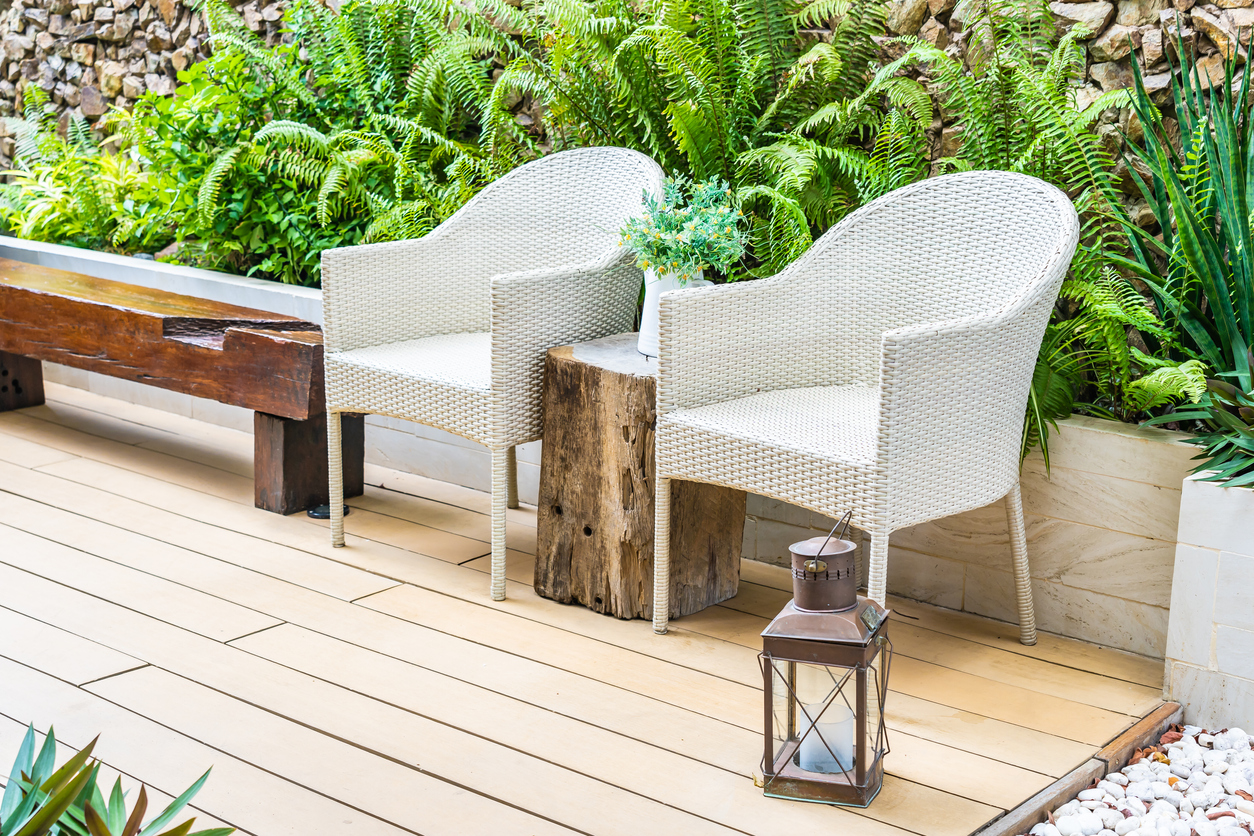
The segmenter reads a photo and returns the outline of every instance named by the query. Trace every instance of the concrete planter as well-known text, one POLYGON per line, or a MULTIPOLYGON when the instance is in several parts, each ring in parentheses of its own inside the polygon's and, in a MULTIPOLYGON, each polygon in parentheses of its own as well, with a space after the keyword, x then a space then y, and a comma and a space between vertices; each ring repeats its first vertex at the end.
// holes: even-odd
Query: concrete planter
POLYGON ((1254 728, 1254 489, 1228 488, 1191 477, 1184 481, 1175 556, 1171 612, 1167 646, 1166 695, 1185 706, 1187 721, 1211 728, 1235 727, 1254 728))
MULTIPOLYGON (((1043 459, 1036 453, 1024 465, 1022 484, 1038 625, 1044 630, 1154 657, 1164 656, 1182 482, 1197 451, 1180 434, 1080 416, 1059 422, 1060 432, 1051 438, 1051 476, 1046 478, 1043 459)), ((1005 513, 1001 503, 894 533, 890 548, 888 588, 894 594, 1009 621, 1016 620, 1005 513)), ((770 562, 784 561, 787 544, 831 524, 807 511, 751 496, 745 546, 745 555, 770 562)))

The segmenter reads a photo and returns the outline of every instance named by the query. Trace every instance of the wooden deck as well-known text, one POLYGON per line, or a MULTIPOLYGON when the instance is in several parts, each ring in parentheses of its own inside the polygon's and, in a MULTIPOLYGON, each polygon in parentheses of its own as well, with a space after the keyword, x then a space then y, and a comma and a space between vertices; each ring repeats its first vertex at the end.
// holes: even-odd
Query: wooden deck
POLYGON ((0 771, 8 766, 27 722, 77 748, 103 732, 97 752, 108 765, 167 794, 177 794, 212 764, 214 773, 195 803, 202 814, 256 836, 546 834, 797 834, 965 836, 1073 768, 1160 702, 1161 663, 1044 634, 1034 649, 1017 645, 1015 627, 906 601, 893 601, 889 777, 871 809, 854 810, 765 799, 752 779, 760 756, 759 631, 789 597, 786 571, 746 561, 740 595, 731 601, 674 623, 671 635, 656 638, 646 622, 625 622, 537 598, 531 590, 535 511, 510 511, 510 600, 494 605, 487 595, 488 497, 475 491, 368 467, 369 488, 347 520, 348 549, 332 550, 324 523, 252 508, 251 439, 246 434, 52 385, 49 405, 0 415, 0 771))

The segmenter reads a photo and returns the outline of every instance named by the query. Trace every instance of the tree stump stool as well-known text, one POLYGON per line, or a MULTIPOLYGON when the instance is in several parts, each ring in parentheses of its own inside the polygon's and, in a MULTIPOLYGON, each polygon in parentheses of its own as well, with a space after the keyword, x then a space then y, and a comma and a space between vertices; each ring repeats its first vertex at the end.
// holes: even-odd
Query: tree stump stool
MULTIPOLYGON (((564 603, 578 602, 591 609, 623 618, 652 618, 654 514, 654 432, 656 417, 656 364, 636 351, 636 334, 623 334, 548 351, 543 388, 544 438, 539 490, 538 543, 534 585, 537 594, 564 603)), ((670 618, 691 614, 736 595, 738 585, 746 501, 744 492, 717 486, 676 480, 672 484, 670 618)))

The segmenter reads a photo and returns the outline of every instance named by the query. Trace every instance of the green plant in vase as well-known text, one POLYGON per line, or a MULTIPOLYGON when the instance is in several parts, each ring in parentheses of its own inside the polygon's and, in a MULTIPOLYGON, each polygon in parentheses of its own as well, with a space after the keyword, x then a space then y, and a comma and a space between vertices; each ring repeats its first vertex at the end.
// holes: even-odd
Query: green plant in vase
POLYGON ((658 318, 661 292, 688 286, 710 284, 704 277, 704 269, 710 268, 724 274, 744 255, 745 241, 740 225, 741 212, 734 204, 732 191, 726 182, 718 179, 693 182, 683 177, 667 178, 661 199, 646 193, 644 199, 646 210, 644 214, 627 222, 621 230, 621 244, 628 246, 637 255, 637 263, 645 272, 644 297, 638 350, 647 356, 658 356, 658 318))

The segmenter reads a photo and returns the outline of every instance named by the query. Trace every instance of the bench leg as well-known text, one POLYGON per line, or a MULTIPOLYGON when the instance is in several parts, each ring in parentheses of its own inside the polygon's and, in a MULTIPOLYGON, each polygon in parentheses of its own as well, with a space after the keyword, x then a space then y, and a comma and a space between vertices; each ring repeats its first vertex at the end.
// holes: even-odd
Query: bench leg
MULTIPOLYGON (((325 414, 303 421, 285 419, 256 411, 254 422, 254 460, 255 506, 275 513, 289 514, 329 503, 327 441, 327 423, 325 414)), ((344 487, 344 497, 360 496, 364 490, 364 416, 341 413, 344 487)))
POLYGON ((5 352, 0 352, 0 412, 41 405, 45 402, 42 373, 42 366, 39 360, 5 352))

